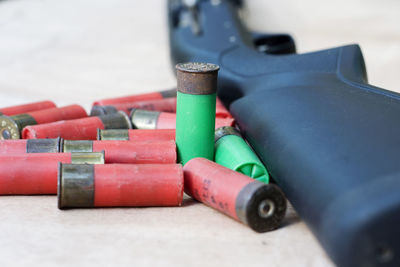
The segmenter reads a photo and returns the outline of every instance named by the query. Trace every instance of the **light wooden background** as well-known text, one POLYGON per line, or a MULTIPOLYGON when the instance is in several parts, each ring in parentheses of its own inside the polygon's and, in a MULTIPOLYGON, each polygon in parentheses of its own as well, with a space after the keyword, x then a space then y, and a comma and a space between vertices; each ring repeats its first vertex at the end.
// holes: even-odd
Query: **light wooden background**
MULTIPOLYGON (((246 227, 211 209, 188 199, 182 208, 137 208, 58 211, 55 196, 11 197, 0 197, 0 266, 64 266, 68 265, 85 266, 291 266, 318 267, 333 265, 303 222, 291 210, 282 229, 269 233, 257 234, 246 227)), ((175 86, 175 80, 171 70, 168 53, 165 2, 160 0, 143 1, 121 0, 5 0, 0 2, 0 107, 49 98, 60 105, 80 103, 88 109, 95 99, 151 91, 175 86)), ((398 80, 400 59, 400 2, 393 0, 374 1, 370 0, 308 1, 296 1, 248 0, 245 15, 249 27, 261 31, 288 32, 294 35, 301 53, 356 42, 362 44, 371 84, 400 92, 398 80)))

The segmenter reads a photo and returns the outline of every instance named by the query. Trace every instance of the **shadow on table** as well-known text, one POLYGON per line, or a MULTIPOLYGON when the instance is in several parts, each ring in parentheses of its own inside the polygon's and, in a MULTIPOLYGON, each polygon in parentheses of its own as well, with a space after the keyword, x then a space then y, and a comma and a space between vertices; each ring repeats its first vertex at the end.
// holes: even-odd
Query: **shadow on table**
POLYGON ((287 212, 286 213, 285 218, 284 218, 280 228, 287 227, 294 224, 301 222, 301 218, 298 215, 290 203, 288 202, 287 212))
POLYGON ((187 207, 195 205, 199 203, 201 203, 197 201, 190 197, 186 195, 184 195, 184 196, 181 207, 187 207))

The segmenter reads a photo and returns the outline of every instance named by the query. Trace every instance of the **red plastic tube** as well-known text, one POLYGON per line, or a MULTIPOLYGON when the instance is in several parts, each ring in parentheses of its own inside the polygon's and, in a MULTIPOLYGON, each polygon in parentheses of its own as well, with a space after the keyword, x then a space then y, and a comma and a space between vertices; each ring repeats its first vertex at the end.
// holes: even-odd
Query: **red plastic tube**
POLYGON ((156 129, 175 129, 176 127, 176 114, 174 113, 160 112, 159 115, 156 126, 156 129))
POLYGON ((59 137, 71 140, 96 140, 97 136, 97 129, 106 129, 110 128, 121 129, 127 129, 131 128, 131 124, 127 115, 121 112, 95 117, 90 117, 73 120, 63 121, 39 125, 36 125, 25 127, 22 133, 22 138, 26 139, 45 138, 54 138, 59 137))
POLYGON ((148 130, 144 130, 137 129, 133 130, 128 130, 129 138, 130 141, 162 141, 175 140, 175 129, 168 129, 148 130))
POLYGON ((99 140, 114 140, 137 141, 139 142, 144 141, 166 141, 175 140, 175 129, 168 129, 148 130, 144 129, 122 130, 100 130, 99 128, 97 138, 99 140))
POLYGON ((57 107, 55 103, 51 101, 39 101, 41 102, 37 102, 20 105, 12 106, 10 107, 0 108, 0 115, 5 115, 10 116, 24 113, 29 112, 57 107))
POLYGON ((57 194, 57 174, 58 162, 67 163, 72 163, 76 161, 76 154, 66 153, 39 153, 35 154, 31 153, 24 153, 26 154, 5 155, 0 153, 0 195, 25 195, 48 194, 57 194))
POLYGON ((132 102, 149 100, 156 99, 160 99, 165 98, 172 97, 176 96, 176 89, 170 89, 172 90, 167 90, 156 92, 142 94, 134 95, 127 96, 114 98, 99 100, 94 102, 93 105, 111 105, 119 103, 127 103, 132 102))
MULTIPOLYGON (((134 108, 146 110, 165 112, 175 113, 176 111, 176 97, 170 97, 172 98, 158 99, 152 100, 140 101, 133 103, 125 103, 124 105, 129 108, 125 110, 129 112, 134 108)), ((115 107, 118 109, 118 106, 115 107)))
MULTIPOLYGON (((151 111, 136 109, 131 112, 130 116, 133 128, 142 129, 176 129, 176 114, 174 113, 163 112, 151 111)), ((234 118, 223 118, 217 117, 215 124, 216 129, 225 126, 234 126, 235 122, 234 118)))
POLYGON ((100 118, 96 117, 88 117, 86 118, 63 121, 59 121, 45 124, 28 126, 23 129, 22 134, 22 139, 54 138, 59 137, 71 140, 96 140, 97 134, 97 129, 104 129, 104 126, 100 118))
POLYGON ((145 142, 110 141, 93 141, 93 148, 92 152, 98 152, 105 151, 105 159, 106 163, 128 163, 135 164, 168 163, 173 164, 177 162, 176 143, 173 141, 145 142))
POLYGON ((0 154, 21 154, 26 153, 27 149, 27 140, 0 140, 0 154))
POLYGON ((286 200, 281 190, 275 185, 262 183, 247 176, 224 167, 204 158, 196 158, 187 162, 184 167, 185 187, 185 192, 194 198, 249 226, 254 230, 258 232, 263 232, 275 229, 279 226, 286 212, 286 200))
POLYGON ((148 206, 180 206, 183 199, 183 173, 181 165, 175 164, 145 164, 141 165, 125 164, 87 165, 72 165, 64 164, 60 166, 59 177, 58 202, 61 209, 69 208, 88 207, 114 207, 127 206, 131 207, 148 206), (83 177, 78 179, 75 177, 83 177))
POLYGON ((83 107, 79 105, 71 105, 67 106, 58 108, 52 108, 38 111, 26 113, 27 114, 31 116, 36 122, 38 124, 48 123, 63 120, 70 120, 80 118, 87 117, 87 114, 83 107))
POLYGON ((151 164, 155 163, 166 164, 173 164, 177 162, 176 145, 174 141, 161 141, 147 142, 125 141, 73 141, 65 140, 63 146, 63 152, 98 152, 105 151, 105 162, 110 163, 144 164, 151 164))

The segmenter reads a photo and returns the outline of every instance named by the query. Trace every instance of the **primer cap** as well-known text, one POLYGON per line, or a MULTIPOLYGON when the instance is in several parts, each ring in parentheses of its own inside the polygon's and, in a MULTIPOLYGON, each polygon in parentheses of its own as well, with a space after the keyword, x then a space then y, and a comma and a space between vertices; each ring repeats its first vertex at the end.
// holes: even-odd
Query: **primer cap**
POLYGON ((21 132, 24 127, 28 125, 33 125, 37 124, 36 120, 31 116, 28 114, 21 114, 17 115, 11 116, 6 116, 4 115, 0 116, 0 140, 19 139, 21 138, 21 132))

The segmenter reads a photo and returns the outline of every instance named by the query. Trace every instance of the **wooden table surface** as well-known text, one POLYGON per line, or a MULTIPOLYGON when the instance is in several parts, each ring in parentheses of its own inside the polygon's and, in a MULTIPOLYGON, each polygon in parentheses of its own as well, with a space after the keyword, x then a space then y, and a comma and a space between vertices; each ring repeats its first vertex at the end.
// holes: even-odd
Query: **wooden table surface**
MULTIPOLYGON (((0 196, 0 266, 64 266, 68 265, 87 266, 313 266, 334 266, 315 238, 293 210, 289 211, 282 228, 269 233, 259 234, 216 211, 188 198, 182 208, 120 208, 58 211, 55 196, 0 196)), ((101 98, 146 92, 173 87, 175 80, 170 64, 168 50, 165 1, 99 0, 0 0, 0 107, 49 98, 60 105, 79 103, 89 110, 92 101, 101 98)), ((363 49, 371 84, 399 92, 400 36, 399 2, 394 0, 374 1, 294 1, 248 0, 244 16, 250 28, 261 31, 288 32, 296 38, 299 53, 358 42, 363 49)))

